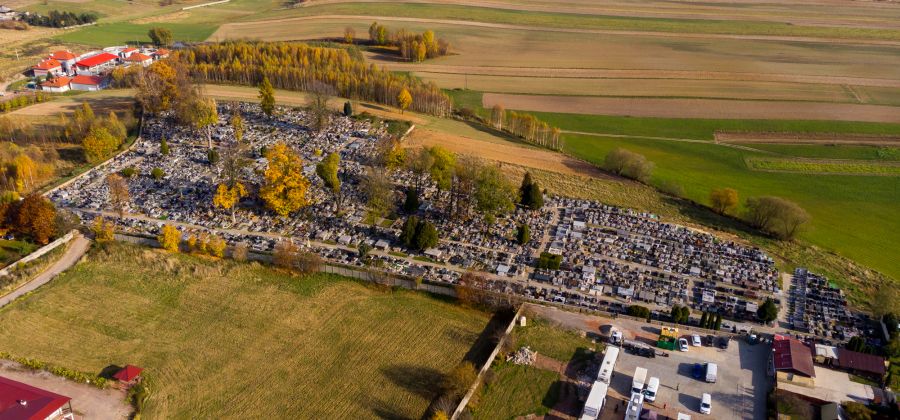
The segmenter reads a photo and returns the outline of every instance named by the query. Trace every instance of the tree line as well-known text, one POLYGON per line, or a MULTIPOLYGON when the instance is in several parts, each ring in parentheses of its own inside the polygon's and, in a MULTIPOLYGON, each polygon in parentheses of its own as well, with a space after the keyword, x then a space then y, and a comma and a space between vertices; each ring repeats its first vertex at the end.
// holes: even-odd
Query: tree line
POLYGON ((507 112, 502 105, 497 104, 491 108, 490 125, 494 128, 508 133, 521 138, 531 143, 544 147, 559 151, 563 148, 560 129, 550 125, 546 122, 539 119, 533 115, 524 113, 518 113, 514 111, 507 112))
POLYGON ((87 24, 96 22, 98 18, 97 14, 93 12, 88 12, 76 13, 67 11, 51 10, 45 15, 33 13, 22 15, 21 19, 30 25, 35 26, 39 26, 55 28, 62 28, 71 26, 87 24))
MULTIPOLYGON (((405 60, 415 62, 421 62, 431 58, 447 55, 450 49, 450 43, 442 38, 437 38, 434 31, 427 30, 420 34, 403 29, 392 31, 377 22, 373 22, 368 31, 370 43, 377 46, 391 46, 396 48, 400 56, 405 60)), ((349 26, 345 31, 345 42, 352 43, 355 32, 349 26)))
POLYGON ((45 94, 41 92, 36 92, 33 94, 28 94, 18 95, 6 101, 0 102, 0 113, 6 113, 30 105, 47 101, 50 98, 45 94))
POLYGON ((188 50, 176 52, 172 58, 185 64, 191 75, 204 82, 256 85, 266 77, 275 88, 291 90, 308 91, 318 83, 331 86, 336 94, 347 98, 371 101, 399 108, 399 94, 405 89, 411 96, 410 110, 441 116, 451 113, 452 105, 450 98, 434 83, 426 83, 411 77, 390 72, 352 57, 346 50, 311 46, 301 43, 267 42, 245 42, 241 41, 196 46, 188 50))

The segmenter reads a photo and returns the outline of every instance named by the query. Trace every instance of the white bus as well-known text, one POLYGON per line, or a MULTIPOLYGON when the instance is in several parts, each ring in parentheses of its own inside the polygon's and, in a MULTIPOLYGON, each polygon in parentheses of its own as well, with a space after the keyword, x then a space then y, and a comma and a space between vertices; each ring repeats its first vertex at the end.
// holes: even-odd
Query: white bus
POLYGON ((598 374, 597 381, 604 382, 602 383, 610 384, 611 379, 618 356, 620 349, 617 347, 607 346, 605 355, 600 367, 600 370, 598 374))

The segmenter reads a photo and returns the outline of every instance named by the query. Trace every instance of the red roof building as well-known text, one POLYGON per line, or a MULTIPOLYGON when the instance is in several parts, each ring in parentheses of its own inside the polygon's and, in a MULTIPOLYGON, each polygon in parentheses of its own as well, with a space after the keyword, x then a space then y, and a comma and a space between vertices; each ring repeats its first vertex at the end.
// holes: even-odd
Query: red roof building
POLYGON ((152 54, 155 55, 158 59, 160 58, 164 58, 168 57, 170 53, 169 50, 163 48, 159 48, 152 54))
POLYGON ((41 83, 41 89, 53 92, 64 92, 69 90, 69 83, 71 82, 72 78, 64 76, 58 76, 55 78, 41 83))
POLYGON ((812 352, 807 345, 797 340, 785 335, 775 334, 773 342, 773 360, 775 371, 786 371, 811 378, 815 378, 815 372, 813 362, 812 352))
POLYGON ((53 52, 50 56, 50 58, 60 61, 74 60, 78 57, 74 54, 69 51, 63 50, 53 52))
POLYGON ((50 420, 65 419, 70 420, 74 419, 71 408, 71 398, 48 391, 6 378, 0 376, 0 420, 50 420))
POLYGON ((104 81, 102 77, 98 76, 82 75, 75 75, 70 82, 71 89, 76 90, 93 91, 100 90, 104 81))
POLYGON ((33 72, 35 77, 45 76, 49 73, 58 73, 62 71, 62 66, 60 62, 54 59, 48 59, 42 61, 38 64, 32 67, 33 72))
POLYGON ((886 373, 885 361, 882 357, 841 348, 838 351, 838 357, 835 364, 838 367, 859 373, 863 373, 881 378, 883 378, 886 373))
POLYGON ((134 53, 127 57, 124 61, 131 63, 140 64, 146 66, 152 63, 152 59, 151 57, 138 52, 139 53, 134 53))
POLYGON ((139 367, 135 366, 129 364, 116 373, 113 377, 114 378, 121 382, 129 382, 133 381, 139 377, 143 369, 139 367))
POLYGON ((119 57, 114 54, 104 52, 78 61, 75 63, 78 74, 96 74, 104 69, 111 68, 115 66, 119 57))

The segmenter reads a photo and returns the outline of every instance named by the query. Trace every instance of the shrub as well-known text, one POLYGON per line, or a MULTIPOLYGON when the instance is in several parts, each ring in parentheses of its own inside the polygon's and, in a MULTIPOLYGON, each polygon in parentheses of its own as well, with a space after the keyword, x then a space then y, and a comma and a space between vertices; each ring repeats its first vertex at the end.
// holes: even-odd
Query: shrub
POLYGON ((530 241, 530 227, 526 224, 520 224, 517 229, 516 239, 519 244, 524 245, 530 241))
POLYGON ((153 168, 151 172, 151 176, 156 180, 158 180, 162 179, 165 175, 164 171, 160 168, 156 167, 157 168, 153 168))
POLYGON ((644 156, 621 148, 617 148, 607 154, 605 158, 604 167, 609 170, 619 175, 643 182, 648 182, 653 169, 654 164, 646 159, 644 156))
POLYGON ((562 260, 562 256, 560 255, 551 254, 547 252, 542 252, 536 265, 536 268, 541 269, 548 269, 557 270, 560 268, 562 260))
POLYGON ((778 197, 768 196, 748 198, 746 205, 747 209, 746 217, 749 223, 781 239, 793 239, 810 217, 806 211, 794 202, 778 197))
POLYGON ((232 253, 232 257, 235 261, 242 262, 246 261, 248 257, 249 249, 248 245, 244 242, 240 242, 233 247, 232 253))
POLYGON ((635 317, 646 318, 650 317, 651 313, 649 308, 639 305, 631 305, 626 309, 626 314, 635 317))
POLYGON ((135 168, 131 167, 126 167, 128 168, 125 168, 120 171, 120 175, 125 178, 129 178, 133 177, 136 173, 137 172, 135 168))

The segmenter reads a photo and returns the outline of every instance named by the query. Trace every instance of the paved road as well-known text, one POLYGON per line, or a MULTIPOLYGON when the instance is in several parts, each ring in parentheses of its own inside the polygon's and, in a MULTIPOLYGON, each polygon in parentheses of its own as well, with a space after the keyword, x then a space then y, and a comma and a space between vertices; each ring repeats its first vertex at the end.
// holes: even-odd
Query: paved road
POLYGON ((81 234, 77 234, 70 242, 66 251, 59 259, 32 280, 10 293, 0 298, 0 307, 7 305, 19 297, 34 290, 47 283, 58 275, 72 266, 86 253, 90 245, 90 240, 86 238, 81 234))

